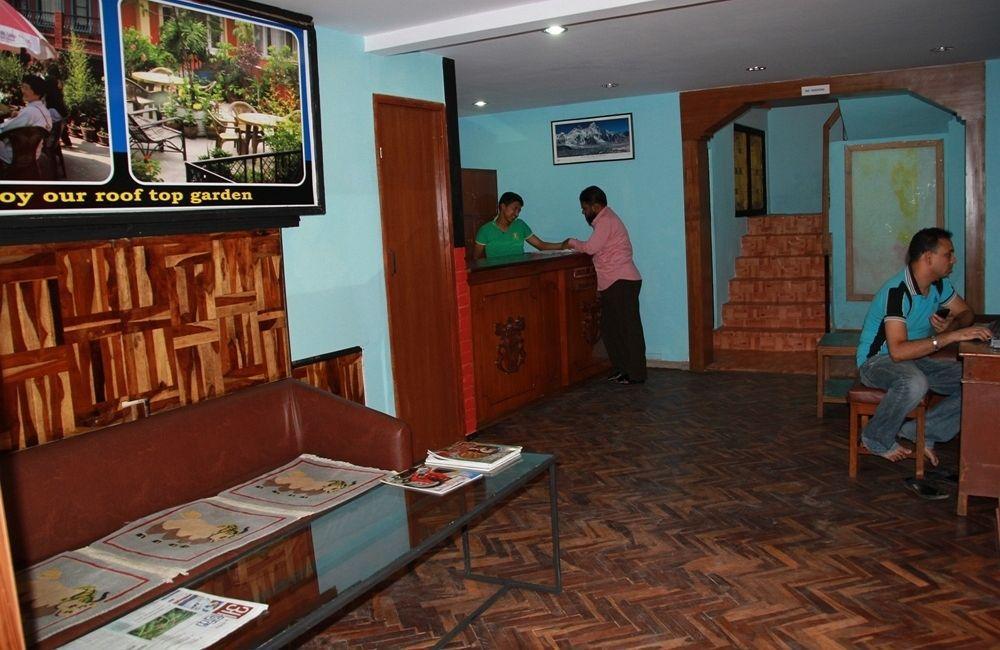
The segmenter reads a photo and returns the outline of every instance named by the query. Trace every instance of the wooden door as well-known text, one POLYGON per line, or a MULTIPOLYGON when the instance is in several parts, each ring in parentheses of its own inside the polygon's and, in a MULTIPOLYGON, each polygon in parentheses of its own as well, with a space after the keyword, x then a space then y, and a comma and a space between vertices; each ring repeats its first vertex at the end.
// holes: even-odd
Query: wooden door
POLYGON ((444 105, 375 94, 374 99, 375 128, 391 350, 397 416, 409 424, 413 433, 413 457, 422 458, 427 450, 440 447, 462 438, 462 393, 457 325, 457 309, 451 231, 448 161, 444 105))
POLYGON ((495 170, 462 168, 462 175, 463 218, 464 240, 468 260, 472 259, 475 236, 480 226, 490 220, 496 215, 498 198, 497 189, 497 178, 495 170))

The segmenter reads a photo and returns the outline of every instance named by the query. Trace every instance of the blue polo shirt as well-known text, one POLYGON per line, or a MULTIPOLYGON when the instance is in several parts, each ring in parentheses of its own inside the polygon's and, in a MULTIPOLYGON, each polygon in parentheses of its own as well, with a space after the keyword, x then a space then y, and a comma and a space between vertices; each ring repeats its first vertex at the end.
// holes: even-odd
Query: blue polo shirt
POLYGON ((879 289, 868 310, 858 343, 857 362, 859 367, 870 358, 878 354, 889 354, 889 348, 885 338, 885 321, 898 320, 906 324, 906 340, 913 341, 929 337, 935 331, 931 324, 931 317, 942 305, 946 306, 955 296, 955 289, 948 278, 941 278, 927 287, 927 295, 922 294, 908 264, 879 289))

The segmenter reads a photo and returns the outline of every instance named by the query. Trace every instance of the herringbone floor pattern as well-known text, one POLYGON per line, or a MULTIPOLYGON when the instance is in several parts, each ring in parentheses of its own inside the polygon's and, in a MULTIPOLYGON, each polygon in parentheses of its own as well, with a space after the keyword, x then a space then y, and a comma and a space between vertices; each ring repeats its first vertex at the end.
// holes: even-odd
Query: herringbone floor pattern
MULTIPOLYGON (((832 407, 826 420, 815 419, 813 378, 805 376, 653 370, 645 386, 623 386, 597 380, 527 408, 482 432, 481 440, 524 444, 527 449, 556 453, 560 469, 560 510, 564 590, 559 596, 513 590, 448 646, 454 648, 996 648, 1000 642, 1000 568, 993 500, 973 497, 968 518, 955 516, 955 499, 926 503, 904 490, 902 480, 913 466, 864 457, 858 481, 847 480, 847 413, 832 407)), ((308 648, 426 648, 493 591, 491 587, 460 580, 461 549, 453 542, 386 586, 304 644, 308 648)), ((474 565, 483 572, 541 582, 549 580, 548 501, 546 483, 538 482, 472 530, 474 565)), ((945 465, 956 466, 957 442, 940 447, 945 465)))

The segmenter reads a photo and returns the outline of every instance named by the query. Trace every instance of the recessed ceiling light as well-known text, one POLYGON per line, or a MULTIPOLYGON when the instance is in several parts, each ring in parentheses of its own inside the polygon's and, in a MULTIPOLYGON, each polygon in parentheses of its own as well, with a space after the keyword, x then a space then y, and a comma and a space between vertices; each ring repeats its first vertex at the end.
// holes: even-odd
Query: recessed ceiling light
POLYGON ((553 36, 557 36, 567 31, 566 28, 560 25, 552 25, 543 30, 543 31, 548 34, 553 36))
POLYGON ((954 46, 946 45, 939 45, 930 49, 930 52, 935 53, 946 53, 952 51, 954 48, 954 46))
POLYGON ((488 103, 484 100, 478 100, 474 102, 474 106, 481 108, 486 106, 487 104, 488 103))
POLYGON ((759 65, 751 65, 746 68, 746 71, 751 72, 756 72, 766 70, 767 66, 759 65))
POLYGON ((610 89, 618 87, 619 85, 618 83, 613 81, 609 81, 602 85, 606 88, 610 89))

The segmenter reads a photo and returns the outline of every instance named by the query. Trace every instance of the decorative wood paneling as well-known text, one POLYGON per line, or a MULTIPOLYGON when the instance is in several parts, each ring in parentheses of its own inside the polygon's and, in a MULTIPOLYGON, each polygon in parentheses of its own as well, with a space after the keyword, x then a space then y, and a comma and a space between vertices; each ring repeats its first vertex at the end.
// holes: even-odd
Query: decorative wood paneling
POLYGON ((362 352, 360 348, 352 348, 347 350, 293 362, 292 376, 299 380, 360 404, 365 404, 362 352))
POLYGON ((248 233, 228 233, 0 247, 0 373, 3 399, 0 449, 22 448, 138 417, 137 407, 121 407, 123 401, 148 398, 151 412, 196 402, 252 385, 287 377, 290 371, 281 272, 281 240, 277 230, 248 233))

